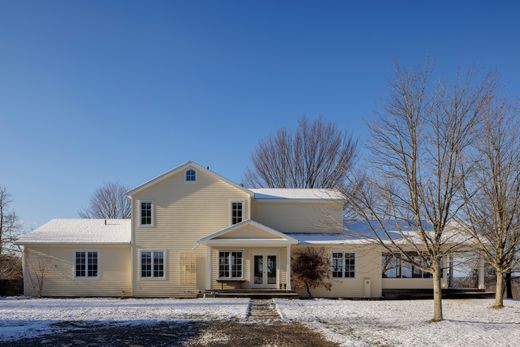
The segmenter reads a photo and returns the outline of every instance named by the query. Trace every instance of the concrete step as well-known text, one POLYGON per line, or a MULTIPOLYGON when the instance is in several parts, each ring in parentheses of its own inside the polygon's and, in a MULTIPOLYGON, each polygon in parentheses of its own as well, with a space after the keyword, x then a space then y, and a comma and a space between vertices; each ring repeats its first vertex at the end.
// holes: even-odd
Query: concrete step
POLYGON ((275 305, 272 299, 267 300, 263 299, 252 299, 250 305, 247 320, 254 321, 266 321, 279 320, 281 318, 275 308, 275 305))

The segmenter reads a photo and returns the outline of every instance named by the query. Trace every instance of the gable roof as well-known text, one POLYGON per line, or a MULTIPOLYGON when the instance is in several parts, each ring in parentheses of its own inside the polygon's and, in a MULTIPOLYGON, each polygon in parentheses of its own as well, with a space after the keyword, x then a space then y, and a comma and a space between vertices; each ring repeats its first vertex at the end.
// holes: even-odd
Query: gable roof
POLYGON ((262 224, 252 220, 246 220, 206 236, 198 240, 198 243, 206 243, 211 240, 217 237, 221 236, 234 230, 236 230, 247 225, 250 225, 267 232, 279 238, 286 240, 290 243, 297 243, 298 241, 292 237, 262 224))
POLYGON ((131 223, 130 219, 53 219, 27 234, 21 236, 16 243, 21 245, 28 244, 130 244, 131 240, 131 223))
POLYGON ((225 182, 230 185, 249 194, 250 195, 254 195, 251 191, 231 181, 208 169, 199 164, 192 161, 189 161, 185 163, 164 173, 127 192, 127 195, 131 196, 138 192, 143 190, 168 178, 189 167, 193 167, 199 171, 204 172, 215 178, 225 182))
POLYGON ((254 194, 255 200, 262 201, 273 201, 296 200, 304 201, 333 200, 343 200, 343 195, 338 190, 330 189, 311 189, 289 188, 259 188, 257 189, 250 189, 254 194))

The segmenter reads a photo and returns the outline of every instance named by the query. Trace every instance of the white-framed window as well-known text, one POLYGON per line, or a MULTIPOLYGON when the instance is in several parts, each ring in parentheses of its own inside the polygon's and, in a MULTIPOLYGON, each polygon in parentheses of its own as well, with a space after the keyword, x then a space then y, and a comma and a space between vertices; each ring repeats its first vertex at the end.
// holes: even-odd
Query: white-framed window
POLYGON ((141 201, 139 202, 140 206, 140 225, 143 226, 152 226, 153 224, 153 202, 151 201, 141 201))
POLYGON ((239 278, 243 278, 243 251, 219 251, 219 278, 226 279, 239 278))
POLYGON ((230 224, 233 225, 242 222, 244 218, 244 201, 230 201, 230 224))
POLYGON ((355 253, 343 252, 332 252, 331 266, 332 278, 355 278, 355 264, 356 260, 355 257, 355 253))
POLYGON ((165 278, 165 252, 162 250, 140 250, 140 277, 144 279, 150 279, 157 278, 161 279, 165 278))
POLYGON ((197 174, 195 170, 193 169, 187 169, 185 173, 185 181, 188 182, 195 182, 197 179, 197 174))
POLYGON ((99 257, 97 251, 82 250, 80 251, 75 251, 74 258, 75 277, 80 278, 97 278, 99 273, 99 257))

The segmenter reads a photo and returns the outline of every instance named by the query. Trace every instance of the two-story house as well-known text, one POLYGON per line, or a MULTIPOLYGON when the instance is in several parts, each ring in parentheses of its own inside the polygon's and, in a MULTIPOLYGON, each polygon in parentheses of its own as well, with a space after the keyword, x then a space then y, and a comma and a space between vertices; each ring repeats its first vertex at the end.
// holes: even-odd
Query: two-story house
POLYGON ((263 289, 292 290, 291 271, 291 256, 298 247, 325 247, 331 262, 331 290, 319 289, 314 291, 315 296, 332 297, 380 297, 383 288, 431 288, 432 282, 428 275, 412 268, 410 277, 403 277, 399 262, 390 269, 383 269, 384 252, 379 245, 345 229, 343 222, 343 200, 338 191, 321 189, 247 189, 193 162, 188 162, 131 190, 128 194, 132 202, 132 220, 54 219, 21 238, 18 243, 24 246, 24 285, 26 295, 63 296, 102 296, 177 297, 190 296, 227 289, 263 289))

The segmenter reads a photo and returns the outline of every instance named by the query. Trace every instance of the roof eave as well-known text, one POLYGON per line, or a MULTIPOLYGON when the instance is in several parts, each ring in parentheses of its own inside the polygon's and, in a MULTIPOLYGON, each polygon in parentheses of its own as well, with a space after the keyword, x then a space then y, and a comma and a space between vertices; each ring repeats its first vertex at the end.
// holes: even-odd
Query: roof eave
POLYGON ((177 173, 185 168, 185 167, 192 166, 198 169, 198 170, 206 172, 215 177, 229 184, 234 187, 247 193, 251 196, 255 196, 253 192, 231 181, 212 171, 193 161, 189 161, 158 176, 131 190, 127 192, 127 196, 131 197, 137 193, 153 185, 158 183, 164 179, 168 177, 177 173))

